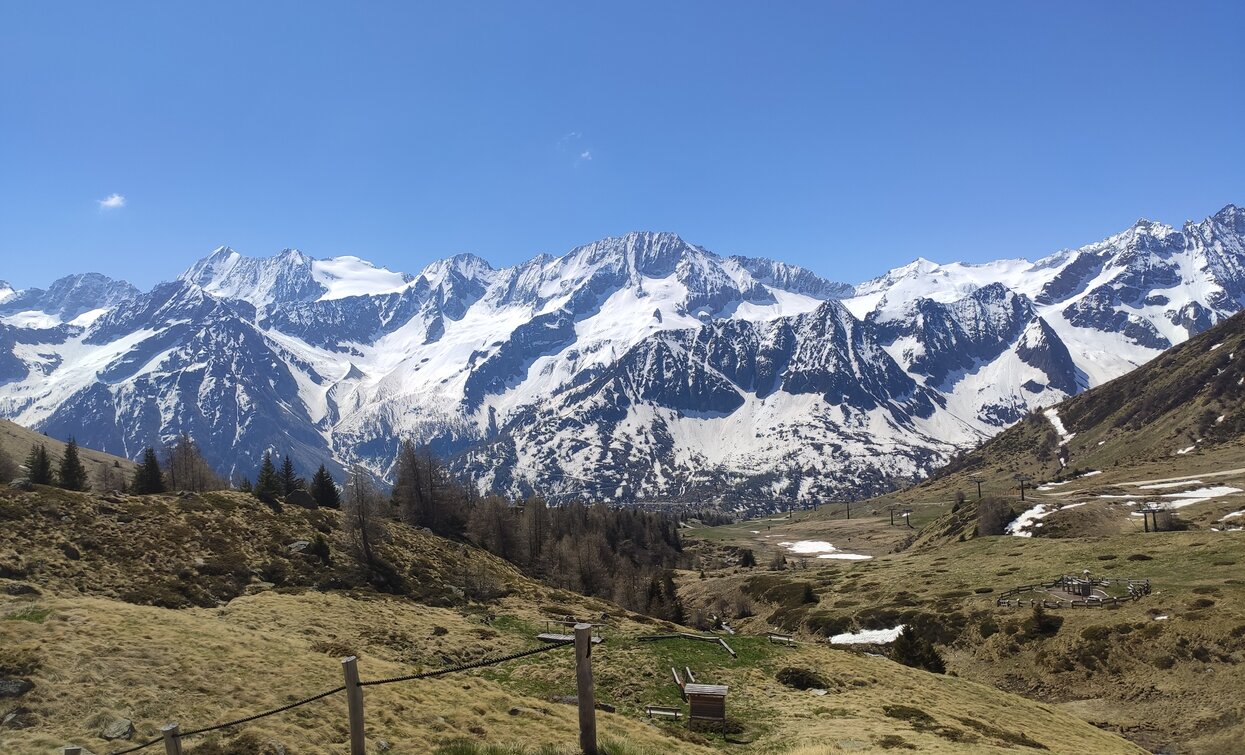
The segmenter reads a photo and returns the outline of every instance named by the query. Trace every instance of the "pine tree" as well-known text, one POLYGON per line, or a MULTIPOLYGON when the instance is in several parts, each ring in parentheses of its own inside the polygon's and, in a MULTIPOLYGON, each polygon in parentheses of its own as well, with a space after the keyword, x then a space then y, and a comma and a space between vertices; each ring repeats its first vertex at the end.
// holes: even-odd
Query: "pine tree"
POLYGON ((47 485, 53 483, 52 463, 46 447, 41 443, 35 445, 31 450, 26 460, 27 477, 32 483, 47 485))
POLYGON ((163 474, 160 468, 159 461, 153 448, 147 447, 144 452, 142 460, 135 472, 131 491, 137 494, 155 494, 165 492, 166 488, 163 474))
POLYGON ((282 466, 280 475, 281 495, 286 496, 296 490, 305 488, 306 484, 304 480, 296 475, 291 456, 287 453, 283 458, 282 466))
POLYGON ((76 440, 71 436, 68 440, 64 455, 61 460, 58 477, 58 486, 69 490, 80 491, 86 490, 90 487, 87 483, 87 472, 80 459, 76 440))
POLYGON ((332 477, 322 463, 312 479, 311 492, 319 507, 336 509, 340 507, 340 495, 337 487, 332 477))
POLYGON ((253 487, 250 479, 244 476, 241 479, 238 485, 238 490, 245 493, 253 493, 253 487))
POLYGON ((254 496, 265 503, 275 503, 282 494, 282 484, 272 460, 271 451, 266 451, 254 486, 254 496))
POLYGON ((945 664, 941 656, 930 641, 924 637, 917 634, 910 626, 905 626, 892 645, 890 655, 891 659, 914 668, 921 668, 934 673, 945 673, 945 664))

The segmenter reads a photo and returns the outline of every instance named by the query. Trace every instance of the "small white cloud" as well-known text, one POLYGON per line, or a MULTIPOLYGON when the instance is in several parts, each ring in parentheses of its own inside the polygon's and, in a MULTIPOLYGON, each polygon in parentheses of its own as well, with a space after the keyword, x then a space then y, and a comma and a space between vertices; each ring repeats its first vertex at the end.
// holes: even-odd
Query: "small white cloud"
POLYGON ((114 193, 104 199, 97 200, 100 210, 111 210, 120 208, 125 206, 126 200, 124 196, 116 193, 114 193))
POLYGON ((590 161, 593 159, 592 155, 591 150, 585 150, 579 154, 579 159, 582 161, 590 161))

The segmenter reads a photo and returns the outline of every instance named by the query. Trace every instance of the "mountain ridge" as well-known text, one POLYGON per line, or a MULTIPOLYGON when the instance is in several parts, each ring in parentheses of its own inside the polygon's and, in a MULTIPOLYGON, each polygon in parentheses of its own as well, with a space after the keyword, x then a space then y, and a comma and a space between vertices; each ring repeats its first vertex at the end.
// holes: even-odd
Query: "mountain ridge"
POLYGON ((54 434, 91 427, 92 443, 128 457, 189 431, 223 472, 250 475, 264 450, 289 451, 300 466, 361 464, 386 477, 400 438, 430 444, 483 487, 491 480, 517 496, 562 480, 602 476, 599 495, 621 500, 738 494, 778 507, 819 498, 860 496, 919 479, 958 450, 975 445, 1024 415, 1133 368, 1245 306, 1245 212, 1230 204, 1211 217, 1178 230, 1147 221, 1094 244, 1039 259, 940 264, 921 259, 853 288, 775 259, 718 255, 669 232, 632 232, 499 269, 470 253, 432 262, 415 275, 390 271, 349 255, 319 260, 291 248, 270 258, 248 258, 224 246, 188 268, 177 280, 140 293, 124 282, 95 281, 64 314, 13 310, 16 291, 0 298, 0 415, 54 434), (514 457, 535 442, 537 425, 553 445, 537 460, 514 457), (731 453, 702 453, 727 429, 736 443, 731 453), (581 437, 561 427, 560 414, 578 418, 581 437), (598 459, 582 449, 616 447, 598 459), (93 313, 86 321, 65 319, 77 310, 93 313), (904 402, 924 395, 918 413, 904 402))

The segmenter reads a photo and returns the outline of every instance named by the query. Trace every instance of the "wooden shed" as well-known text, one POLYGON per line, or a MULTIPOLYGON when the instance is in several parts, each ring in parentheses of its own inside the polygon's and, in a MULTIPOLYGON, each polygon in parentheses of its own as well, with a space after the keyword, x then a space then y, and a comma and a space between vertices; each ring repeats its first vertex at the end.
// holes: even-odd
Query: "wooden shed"
POLYGON ((726 717, 725 705, 728 689, 726 685, 688 683, 682 688, 689 704, 689 719, 725 721, 726 717))

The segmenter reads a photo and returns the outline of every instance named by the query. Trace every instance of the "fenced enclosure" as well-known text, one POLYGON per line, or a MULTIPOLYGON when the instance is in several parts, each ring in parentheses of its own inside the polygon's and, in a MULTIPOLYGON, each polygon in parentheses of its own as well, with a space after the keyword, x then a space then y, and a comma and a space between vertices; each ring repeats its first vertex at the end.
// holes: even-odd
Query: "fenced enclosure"
POLYGON ((1150 579, 1092 577, 1087 572, 1079 576, 1065 574, 1049 583, 1038 583, 1018 586, 1001 593, 996 599, 996 606, 1011 607, 1041 606, 1045 608, 1092 608, 1113 607, 1138 600, 1151 593, 1150 579), (1034 597, 1024 598, 1024 594, 1032 594, 1034 597), (1060 593, 1071 596, 1064 599, 1060 593))

